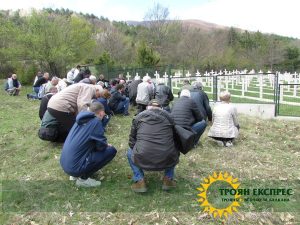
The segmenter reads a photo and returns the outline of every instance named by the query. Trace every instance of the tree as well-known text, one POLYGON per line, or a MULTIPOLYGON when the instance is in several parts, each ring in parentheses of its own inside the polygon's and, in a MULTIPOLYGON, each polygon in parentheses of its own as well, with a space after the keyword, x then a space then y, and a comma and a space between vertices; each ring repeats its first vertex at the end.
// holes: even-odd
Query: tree
POLYGON ((167 38, 169 19, 168 21, 169 12, 168 8, 167 8, 163 6, 158 3, 154 4, 153 8, 149 9, 147 13, 145 15, 144 20, 147 25, 149 29, 145 36, 152 44, 155 50, 156 50, 160 51, 163 47, 163 45, 167 38))
POLYGON ((69 17, 61 15, 53 15, 46 12, 39 13, 35 12, 27 19, 27 23, 23 30, 24 34, 23 40, 24 50, 31 59, 38 61, 43 69, 50 70, 51 74, 58 76, 63 75, 66 71, 67 66, 75 62, 84 61, 89 55, 95 44, 95 42, 92 38, 92 34, 91 27, 85 20, 78 17, 69 17))
POLYGON ((155 66, 159 63, 160 59, 158 53, 154 52, 153 49, 146 45, 145 42, 143 42, 138 46, 137 53, 137 61, 140 66, 145 67, 151 67, 155 66))

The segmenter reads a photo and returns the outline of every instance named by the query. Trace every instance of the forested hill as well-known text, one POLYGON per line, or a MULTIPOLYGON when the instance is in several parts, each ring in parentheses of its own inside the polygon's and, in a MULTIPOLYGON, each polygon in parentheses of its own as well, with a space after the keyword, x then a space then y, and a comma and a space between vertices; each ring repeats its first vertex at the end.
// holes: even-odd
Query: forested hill
POLYGON ((169 64, 187 67, 196 67, 201 70, 238 69, 253 69, 299 71, 300 67, 300 40, 273 34, 264 34, 260 32, 251 32, 231 27, 225 27, 203 21, 191 20, 179 21, 168 18, 168 9, 159 5, 161 10, 154 8, 146 12, 145 21, 140 23, 110 21, 106 18, 90 14, 76 13, 67 9, 46 9, 39 11, 32 10, 28 12, 23 10, 15 11, 0 11, 0 76, 4 77, 13 72, 22 74, 22 80, 26 82, 26 79, 31 80, 31 76, 38 70, 46 70, 55 75, 64 76, 67 70, 77 64, 106 64, 107 68, 116 67, 149 67, 169 64), (160 16, 160 12, 166 12, 160 16))

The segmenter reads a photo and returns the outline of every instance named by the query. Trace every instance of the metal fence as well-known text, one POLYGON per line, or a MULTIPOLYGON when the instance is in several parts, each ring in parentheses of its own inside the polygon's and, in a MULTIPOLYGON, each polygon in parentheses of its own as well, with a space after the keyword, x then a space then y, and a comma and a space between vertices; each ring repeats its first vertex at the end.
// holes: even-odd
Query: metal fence
POLYGON ((277 94, 276 111, 276 115, 279 116, 285 116, 300 117, 300 84, 279 84, 279 86, 277 94))
POLYGON ((104 74, 107 79, 112 79, 118 77, 119 74, 123 74, 126 79, 131 80, 138 74, 141 78, 147 74, 154 79, 164 79, 166 85, 169 85, 175 97, 183 86, 183 81, 187 80, 191 83, 195 81, 201 81, 204 87, 203 89, 207 94, 210 100, 215 102, 219 101, 219 94, 223 91, 229 91, 231 94, 231 102, 236 103, 274 104, 275 104, 275 116, 300 116, 300 84, 291 84, 282 79, 282 74, 274 73, 247 73, 223 74, 210 72, 205 74, 199 72, 195 69, 188 70, 182 67, 177 67, 170 65, 147 68, 124 68, 120 67, 108 68, 107 65, 88 65, 94 74, 104 74))

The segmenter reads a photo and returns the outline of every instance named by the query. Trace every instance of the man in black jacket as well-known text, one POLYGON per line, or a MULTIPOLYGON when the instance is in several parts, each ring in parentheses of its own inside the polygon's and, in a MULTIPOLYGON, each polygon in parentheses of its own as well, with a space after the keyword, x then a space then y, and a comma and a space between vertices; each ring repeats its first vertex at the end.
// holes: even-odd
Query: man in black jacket
POLYGON ((163 109, 169 112, 170 112, 169 102, 173 101, 174 97, 170 88, 164 84, 164 80, 161 80, 160 78, 158 85, 156 87, 155 99, 157 99, 162 107, 163 107, 163 109))
POLYGON ((190 90, 191 94, 191 98, 196 104, 203 117, 204 120, 212 121, 212 112, 211 108, 209 104, 209 99, 207 95, 203 90, 203 86, 201 82, 194 82, 190 90))
POLYGON ((109 105, 110 109, 115 113, 113 114, 124 114, 122 115, 127 116, 129 115, 128 111, 129 105, 129 98, 128 98, 125 96, 123 94, 125 88, 123 84, 118 84, 113 92, 111 92, 111 97, 109 100, 109 105))
POLYGON ((130 102, 131 105, 135 106, 137 105, 136 101, 137 93, 137 89, 138 85, 142 82, 139 76, 136 76, 132 82, 128 85, 129 96, 130 102))
POLYGON ((57 87, 54 86, 49 89, 49 92, 44 95, 41 100, 39 111, 39 116, 41 120, 42 120, 45 113, 46 112, 48 103, 52 96, 58 92, 57 87))
POLYGON ((174 126, 174 122, 172 116, 167 112, 161 109, 158 101, 154 99, 149 102, 147 109, 136 116, 133 121, 129 138, 129 147, 127 155, 130 166, 133 172, 133 181, 135 182, 130 188, 135 192, 146 192, 147 190, 144 178, 143 170, 156 171, 165 170, 165 175, 163 179, 163 184, 162 189, 167 191, 177 186, 174 180, 173 181, 175 167, 179 160, 179 152, 176 147, 174 141, 174 136, 173 132, 174 126))
POLYGON ((191 129, 196 133, 195 142, 195 146, 196 146, 207 125, 201 113, 197 107, 196 103, 192 100, 190 96, 191 96, 190 91, 184 88, 181 92, 180 97, 175 103, 172 109, 172 114, 174 118, 175 124, 180 126, 186 129, 191 130, 191 129))

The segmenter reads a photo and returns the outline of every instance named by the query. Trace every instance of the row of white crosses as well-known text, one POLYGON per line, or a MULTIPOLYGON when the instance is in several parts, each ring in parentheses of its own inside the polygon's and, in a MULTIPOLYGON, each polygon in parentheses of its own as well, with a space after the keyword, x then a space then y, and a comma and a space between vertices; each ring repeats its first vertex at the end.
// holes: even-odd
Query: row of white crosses
MULTIPOLYGON (((260 88, 259 89, 259 99, 263 101, 263 94, 264 96, 263 88, 270 88, 274 90, 275 87, 274 76, 270 71, 266 72, 269 74, 264 75, 261 69, 257 74, 253 69, 248 72, 246 69, 241 71, 236 70, 228 71, 226 69, 223 71, 219 70, 219 72, 211 70, 210 72, 205 72, 202 76, 198 69, 195 75, 192 75, 188 70, 184 77, 179 69, 172 77, 173 87, 178 88, 178 84, 181 83, 182 79, 187 78, 190 82, 191 76, 195 76, 197 81, 201 81, 205 87, 211 87, 211 93, 213 93, 213 76, 219 76, 218 78, 218 93, 223 88, 227 91, 230 89, 234 90, 236 85, 241 85, 241 89, 236 89, 241 91, 241 97, 245 97, 245 92, 247 92, 252 81, 256 76, 257 80, 256 87, 260 88), (248 74, 254 76, 244 76, 241 74, 248 74), (269 85, 266 84, 265 77, 269 84, 269 85), (222 83, 225 83, 224 88, 222 85, 222 83), (228 87, 231 83, 231 88, 228 87), (221 76, 218 75, 225 75, 221 76)), ((300 74, 295 73, 293 74, 286 72, 282 74, 278 73, 279 75, 279 83, 291 83, 300 84, 300 74)), ((169 75, 165 72, 163 76, 165 85, 168 81, 169 75)), ((297 95, 297 84, 293 86, 293 96, 296 97, 297 95)), ((160 75, 156 70, 154 75, 157 82, 160 78, 160 75)), ((126 77, 129 81, 131 77, 128 71, 126 77)), ((291 86, 288 85, 286 88, 288 92, 290 92, 291 86)), ((281 99, 283 99, 283 89, 281 92, 281 99)), ((138 73, 135 74, 138 76, 138 73)))

